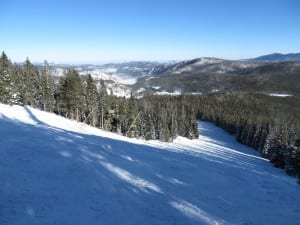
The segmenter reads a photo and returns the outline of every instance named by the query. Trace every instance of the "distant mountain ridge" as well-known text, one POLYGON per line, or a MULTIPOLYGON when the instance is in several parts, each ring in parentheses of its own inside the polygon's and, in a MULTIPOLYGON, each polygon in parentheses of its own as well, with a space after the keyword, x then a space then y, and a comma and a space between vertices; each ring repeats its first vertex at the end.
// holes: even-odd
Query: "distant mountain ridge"
POLYGON ((165 63, 145 61, 140 61, 121 63, 114 63, 99 65, 79 65, 66 67, 66 65, 51 65, 51 74, 58 80, 68 68, 75 68, 83 77, 90 73, 97 83, 104 79, 108 94, 128 97, 132 96, 141 97, 147 94, 171 94, 173 95, 185 93, 207 93, 219 91, 248 91, 274 93, 293 95, 300 95, 300 53, 290 54, 282 54, 276 53, 247 60, 231 60, 209 57, 202 57, 194 59, 177 62, 165 62, 165 63))
POLYGON ((266 62, 275 62, 292 61, 300 61, 300 53, 291 53, 285 54, 277 53, 273 53, 271 54, 265 55, 254 58, 249 60, 249 61, 266 62))
POLYGON ((162 66, 160 70, 156 70, 158 73, 138 78, 136 83, 132 86, 132 93, 137 94, 138 96, 146 94, 161 94, 200 93, 207 93, 219 91, 247 91, 254 92, 281 93, 295 95, 300 94, 300 61, 266 62, 242 60, 227 60, 212 58, 200 58, 181 62, 167 66, 162 66))

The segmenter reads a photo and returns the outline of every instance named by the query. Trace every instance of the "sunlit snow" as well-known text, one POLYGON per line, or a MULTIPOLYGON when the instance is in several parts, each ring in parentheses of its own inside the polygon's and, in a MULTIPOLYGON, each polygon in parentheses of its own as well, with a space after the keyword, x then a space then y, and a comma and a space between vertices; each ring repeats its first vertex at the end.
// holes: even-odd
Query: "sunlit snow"
POLYGON ((255 151, 236 142, 233 137, 227 134, 219 128, 207 122, 199 122, 200 137, 196 141, 179 137, 172 143, 167 143, 128 138, 69 120, 59 116, 34 109, 30 107, 0 105, 0 225, 24 224, 39 225, 51 225, 55 224, 72 225, 100 224, 111 225, 120 224, 125 225, 140 224, 147 225, 160 224, 164 225, 173 224, 187 225, 202 224, 251 224, 294 225, 300 222, 300 189, 295 179, 286 175, 283 170, 274 168, 267 160, 261 158, 255 151))

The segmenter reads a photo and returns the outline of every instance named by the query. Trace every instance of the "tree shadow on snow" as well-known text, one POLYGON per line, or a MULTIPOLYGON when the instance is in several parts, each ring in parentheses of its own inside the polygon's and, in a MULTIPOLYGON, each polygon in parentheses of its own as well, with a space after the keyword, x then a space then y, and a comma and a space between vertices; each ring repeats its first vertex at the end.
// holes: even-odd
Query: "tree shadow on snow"
MULTIPOLYGON (((24 107, 36 125, 23 124, 4 117, 0 118, 0 134, 6 138, 1 139, 0 164, 0 177, 2 184, 0 188, 0 216, 0 224, 100 224, 223 224, 230 223, 230 216, 217 205, 224 205, 224 200, 226 193, 214 196, 219 190, 211 190, 206 194, 200 191, 210 187, 232 188, 232 184, 223 178, 224 174, 224 167, 206 159, 195 155, 166 149, 162 150, 155 147, 118 140, 94 135, 90 135, 68 131, 50 126, 41 121, 31 112, 30 108, 24 107), (209 174, 218 174, 220 179, 211 180, 209 174), (208 204, 204 200, 215 202, 215 204, 208 204)), ((233 173, 237 170, 233 166, 229 173, 233 173)), ((238 175, 236 179, 244 179, 238 175)))

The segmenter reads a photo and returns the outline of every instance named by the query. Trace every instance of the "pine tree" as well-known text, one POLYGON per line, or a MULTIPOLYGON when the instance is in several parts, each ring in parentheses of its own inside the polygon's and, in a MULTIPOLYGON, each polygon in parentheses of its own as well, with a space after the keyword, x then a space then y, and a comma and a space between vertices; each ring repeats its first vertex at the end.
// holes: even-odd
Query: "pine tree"
POLYGON ((11 103, 11 100, 13 93, 12 94, 13 84, 11 74, 12 65, 10 61, 4 52, 2 52, 0 59, 0 101, 4 102, 5 103, 11 103))
POLYGON ((126 136, 131 137, 136 137, 137 131, 137 125, 136 125, 138 118, 140 115, 138 111, 137 103, 133 96, 131 95, 130 99, 128 100, 127 113, 126 126, 127 130, 126 132, 126 136))
POLYGON ((85 108, 84 89, 83 83, 77 71, 73 70, 69 70, 61 80, 60 79, 58 102, 59 100, 58 106, 59 110, 58 111, 62 114, 71 119, 76 119, 77 121, 81 121, 83 113, 83 109, 85 108))
POLYGON ((44 61, 44 66, 42 70, 41 81, 42 98, 41 103, 42 101, 43 110, 51 112, 54 111, 55 103, 55 97, 54 99, 55 93, 55 86, 54 81, 50 75, 49 66, 48 62, 46 61, 44 61))
POLYGON ((270 141, 268 152, 268 157, 273 164, 277 167, 282 168, 284 168, 284 153, 286 150, 286 146, 283 142, 283 131, 281 130, 274 134, 274 135, 270 141))
POLYGON ((22 97, 24 104, 29 105, 40 108, 42 108, 42 97, 41 80, 38 71, 35 66, 29 61, 28 57, 23 65, 23 70, 22 89, 22 97))
POLYGON ((147 140, 151 140, 155 139, 155 131, 154 127, 153 120, 150 113, 146 113, 144 117, 144 138, 147 140))
POLYGON ((99 120, 99 127, 102 129, 106 128, 105 127, 105 122, 104 120, 106 108, 107 92, 105 82, 104 84, 104 80, 101 79, 100 81, 99 90, 98 104, 99 120))
POLYGON ((9 97, 11 97, 10 102, 11 104, 15 104, 22 105, 23 103, 21 95, 22 85, 22 76, 23 74, 22 69, 19 65, 15 64, 16 65, 13 65, 11 72, 12 77, 12 81, 13 85, 11 91, 12 95, 9 97))
POLYGON ((99 96, 96 85, 95 84, 90 74, 89 73, 86 82, 86 96, 87 114, 87 123, 93 125, 91 126, 96 126, 97 121, 98 109, 98 102, 99 96))

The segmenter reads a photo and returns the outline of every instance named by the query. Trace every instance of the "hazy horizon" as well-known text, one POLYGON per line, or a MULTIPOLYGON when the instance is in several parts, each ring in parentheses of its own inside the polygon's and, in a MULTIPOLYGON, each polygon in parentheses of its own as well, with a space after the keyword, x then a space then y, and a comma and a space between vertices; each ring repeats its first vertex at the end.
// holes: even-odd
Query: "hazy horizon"
MULTIPOLYGON (((152 59, 146 60, 142 59, 128 60, 112 60, 92 61, 63 61, 58 61, 58 62, 47 60, 49 59, 42 59, 39 61, 30 60, 32 59, 28 56, 25 57, 24 60, 19 61, 15 61, 14 59, 10 57, 11 56, 4 51, 3 51, 9 58, 13 63, 21 64, 25 62, 27 58, 34 64, 43 64, 46 60, 48 64, 67 65, 97 65, 114 64, 118 64, 134 62, 142 62, 163 63, 169 63, 178 62, 200 58, 217 58, 227 60, 245 60, 254 58, 266 55, 275 54, 279 53, 280 52, 276 52, 268 53, 256 56, 249 58, 239 58, 241 59, 235 58, 222 58, 211 56, 201 56, 193 58, 178 59, 160 60, 150 60, 152 59)), ((281 51, 280 54, 294 54, 299 52, 293 52, 283 53, 281 51)))

